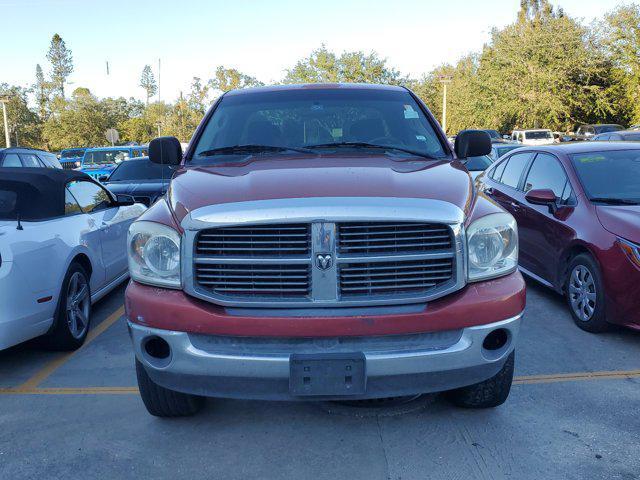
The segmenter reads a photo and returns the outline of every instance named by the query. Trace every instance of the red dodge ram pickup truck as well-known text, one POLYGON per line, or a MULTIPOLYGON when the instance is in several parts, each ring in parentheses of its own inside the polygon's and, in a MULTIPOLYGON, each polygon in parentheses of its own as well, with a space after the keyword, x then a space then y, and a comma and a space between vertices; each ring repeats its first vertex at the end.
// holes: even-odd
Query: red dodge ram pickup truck
POLYGON ((390 86, 338 84, 267 87, 227 92, 214 104, 197 129, 184 156, 177 138, 163 137, 150 142, 151 161, 179 166, 165 198, 157 202, 130 227, 128 245, 131 280, 126 293, 126 314, 135 352, 139 389, 149 413, 159 416, 190 415, 200 409, 206 396, 282 400, 327 400, 383 398, 446 391, 455 404, 466 407, 494 407, 506 401, 513 377, 515 343, 525 303, 525 284, 517 269, 518 239, 514 218, 474 188, 463 159, 490 153, 489 135, 476 130, 459 133, 454 150, 426 106, 408 89, 390 86))

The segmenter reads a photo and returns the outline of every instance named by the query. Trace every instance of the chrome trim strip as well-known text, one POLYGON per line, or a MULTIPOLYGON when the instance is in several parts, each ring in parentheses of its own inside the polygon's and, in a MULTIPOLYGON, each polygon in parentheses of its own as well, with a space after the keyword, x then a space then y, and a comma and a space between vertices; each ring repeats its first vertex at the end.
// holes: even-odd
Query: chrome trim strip
POLYGON ((425 303, 459 290, 466 285, 466 261, 465 234, 463 226, 464 214, 457 206, 440 200, 385 197, 315 197, 311 198, 281 199, 230 203, 203 207, 190 212, 181 223, 185 231, 182 241, 182 278, 184 291, 189 295, 224 306, 264 308, 300 308, 347 307, 425 303), (384 294, 362 298, 340 299, 338 287, 338 266, 344 263, 372 263, 447 258, 454 257, 455 279, 430 291, 428 295, 404 294, 384 294), (310 295, 303 297, 294 298, 254 297, 246 299, 231 299, 222 297, 200 288, 196 284, 194 266, 196 262, 206 264, 308 264, 311 268, 310 295), (338 255, 336 247, 336 223, 343 222, 405 222, 438 223, 449 226, 453 234, 455 254, 451 252, 429 252, 407 255, 338 255), (268 225, 275 223, 311 223, 312 248, 311 257, 237 258, 195 255, 195 241, 199 230, 231 226, 256 225, 268 225), (325 272, 315 266, 317 254, 331 255, 332 264, 325 272))
POLYGON ((552 283, 551 283, 539 276, 535 274, 523 267, 519 265, 518 264, 518 269, 523 273, 529 277, 548 287, 553 288, 555 288, 552 283))
POLYGON ((91 302, 94 303, 98 301, 123 282, 129 277, 129 271, 127 270, 122 274, 96 292, 91 295, 91 302))

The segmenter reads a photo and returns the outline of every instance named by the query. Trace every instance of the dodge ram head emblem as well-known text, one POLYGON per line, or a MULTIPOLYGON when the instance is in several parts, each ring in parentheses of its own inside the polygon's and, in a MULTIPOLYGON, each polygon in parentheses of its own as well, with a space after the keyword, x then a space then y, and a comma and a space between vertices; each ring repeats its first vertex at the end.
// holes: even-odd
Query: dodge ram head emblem
POLYGON ((332 255, 330 254, 317 254, 316 257, 316 266, 321 270, 325 270, 329 269, 332 265, 332 255))

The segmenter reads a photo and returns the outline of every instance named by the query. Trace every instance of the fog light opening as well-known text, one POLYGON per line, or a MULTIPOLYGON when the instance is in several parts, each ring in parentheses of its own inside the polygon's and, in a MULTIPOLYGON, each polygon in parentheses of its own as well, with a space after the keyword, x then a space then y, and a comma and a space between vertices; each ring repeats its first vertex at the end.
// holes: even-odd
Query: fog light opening
POLYGON ((483 342, 483 349, 490 351, 495 351, 499 350, 504 347, 507 343, 509 338, 509 332, 505 329, 496 329, 490 333, 486 336, 483 342))
POLYGON ((146 354, 155 359, 162 360, 168 359, 170 355, 171 351, 169 344, 163 339, 159 337, 155 336, 153 337, 149 337, 145 342, 144 346, 144 350, 146 354))

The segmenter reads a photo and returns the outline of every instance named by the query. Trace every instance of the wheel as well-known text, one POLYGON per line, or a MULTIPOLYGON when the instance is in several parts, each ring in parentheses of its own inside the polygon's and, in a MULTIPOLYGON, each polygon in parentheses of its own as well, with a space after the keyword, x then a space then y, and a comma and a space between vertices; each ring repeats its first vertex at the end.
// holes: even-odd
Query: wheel
POLYGON ((604 293, 604 289, 598 265, 589 254, 581 254, 573 258, 569 265, 567 277, 565 283, 565 291, 568 304, 575 323, 579 328, 592 333, 596 333, 608 330, 609 325, 606 321, 604 293))
POLYGON ((149 376, 140 362, 136 358, 136 373, 141 397, 146 408, 150 414, 159 417, 171 417, 190 416, 198 412, 204 405, 205 401, 204 397, 178 392, 165 388, 156 384, 149 376))
POLYGON ((68 351, 77 349, 83 344, 89 331, 91 307, 91 298, 89 278, 84 268, 79 263, 71 263, 63 282, 54 318, 54 322, 50 333, 43 338, 45 345, 50 349, 68 351))
POLYGON ((467 408, 489 408, 496 407, 504 403, 508 397, 511 388, 513 377, 515 352, 512 352, 508 357, 502 369, 494 376, 482 382, 448 392, 449 400, 457 406, 467 408))

